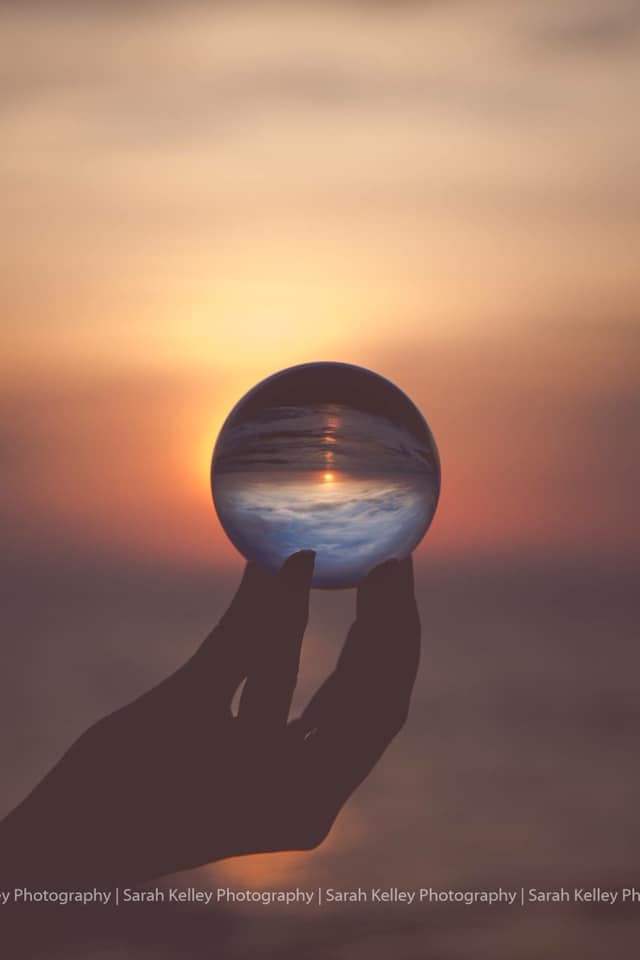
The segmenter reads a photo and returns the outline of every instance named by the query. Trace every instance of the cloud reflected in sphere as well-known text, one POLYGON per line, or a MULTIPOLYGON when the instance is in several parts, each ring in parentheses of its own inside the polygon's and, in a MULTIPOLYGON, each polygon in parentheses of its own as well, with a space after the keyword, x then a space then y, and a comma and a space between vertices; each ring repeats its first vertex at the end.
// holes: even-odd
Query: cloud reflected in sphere
POLYGON ((426 422, 413 403, 391 382, 364 368, 346 364, 323 362, 290 367, 257 384, 233 409, 224 424, 214 450, 211 475, 213 499, 221 524, 233 544, 247 558, 275 571, 291 553, 305 548, 317 551, 313 586, 328 588, 355 586, 378 562, 407 556, 423 538, 435 511, 439 495, 440 471, 436 445, 426 422))

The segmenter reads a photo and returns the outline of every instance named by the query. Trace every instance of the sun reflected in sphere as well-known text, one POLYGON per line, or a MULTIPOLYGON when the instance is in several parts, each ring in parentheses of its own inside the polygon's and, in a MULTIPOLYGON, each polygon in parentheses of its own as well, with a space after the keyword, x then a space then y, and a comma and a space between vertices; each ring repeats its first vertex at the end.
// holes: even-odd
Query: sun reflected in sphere
POLYGON ((233 409, 220 432, 212 462, 212 493, 219 519, 230 540, 245 557, 276 571, 290 554, 301 549, 315 549, 314 587, 346 587, 358 584, 372 567, 390 558, 407 556, 423 538, 435 511, 441 482, 437 448, 425 420, 411 401, 392 383, 364 368, 338 363, 315 363, 288 368, 259 383, 233 409))

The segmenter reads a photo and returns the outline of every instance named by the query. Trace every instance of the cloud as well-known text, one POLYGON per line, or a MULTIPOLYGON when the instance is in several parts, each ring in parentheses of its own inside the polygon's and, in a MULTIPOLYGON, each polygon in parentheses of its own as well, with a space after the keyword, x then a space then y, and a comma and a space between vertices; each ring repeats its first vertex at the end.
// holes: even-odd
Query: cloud
POLYGON ((637 48, 640 37, 640 9, 634 0, 574 0, 574 2, 544 6, 538 23, 532 26, 528 37, 542 50, 556 54, 567 53, 595 54, 603 56, 620 54, 637 48))
POLYGON ((324 585, 356 582, 372 567, 386 559, 406 555, 423 534, 431 518, 437 493, 426 477, 409 476, 353 477, 338 475, 332 483, 316 482, 313 474, 257 476, 244 472, 236 474, 222 474, 214 484, 216 509, 226 532, 245 556, 263 563, 273 569, 278 569, 287 556, 299 549, 310 548, 317 551, 315 571, 316 582, 324 585))

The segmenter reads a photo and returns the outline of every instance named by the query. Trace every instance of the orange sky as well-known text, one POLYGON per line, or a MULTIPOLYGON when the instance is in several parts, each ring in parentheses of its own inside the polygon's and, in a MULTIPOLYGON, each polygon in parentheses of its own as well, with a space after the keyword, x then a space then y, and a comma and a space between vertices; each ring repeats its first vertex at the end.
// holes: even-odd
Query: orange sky
POLYGON ((627 25, 627 4, 488 3, 204 6, 69 4, 59 10, 10 4, 2 6, 1 183, 6 206, 1 247, 6 345, 0 358, 4 388, 5 527, 15 544, 133 552, 151 558, 227 564, 234 553, 223 539, 209 501, 208 462, 218 429, 231 406, 256 381, 289 363, 333 358, 369 366, 398 383, 422 409, 433 427, 444 464, 440 511, 423 549, 449 553, 549 548, 578 552, 627 550, 637 535, 635 505, 638 326, 638 132, 629 115, 629 94, 640 82, 637 33, 627 25))

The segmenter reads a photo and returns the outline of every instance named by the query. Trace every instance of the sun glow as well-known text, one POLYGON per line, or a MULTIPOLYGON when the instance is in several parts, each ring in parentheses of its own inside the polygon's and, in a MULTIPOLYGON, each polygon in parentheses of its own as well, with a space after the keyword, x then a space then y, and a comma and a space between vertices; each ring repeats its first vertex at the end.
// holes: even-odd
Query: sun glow
POLYGON ((330 483, 335 481, 335 474, 332 472, 327 471, 323 473, 323 481, 326 483, 330 483))

